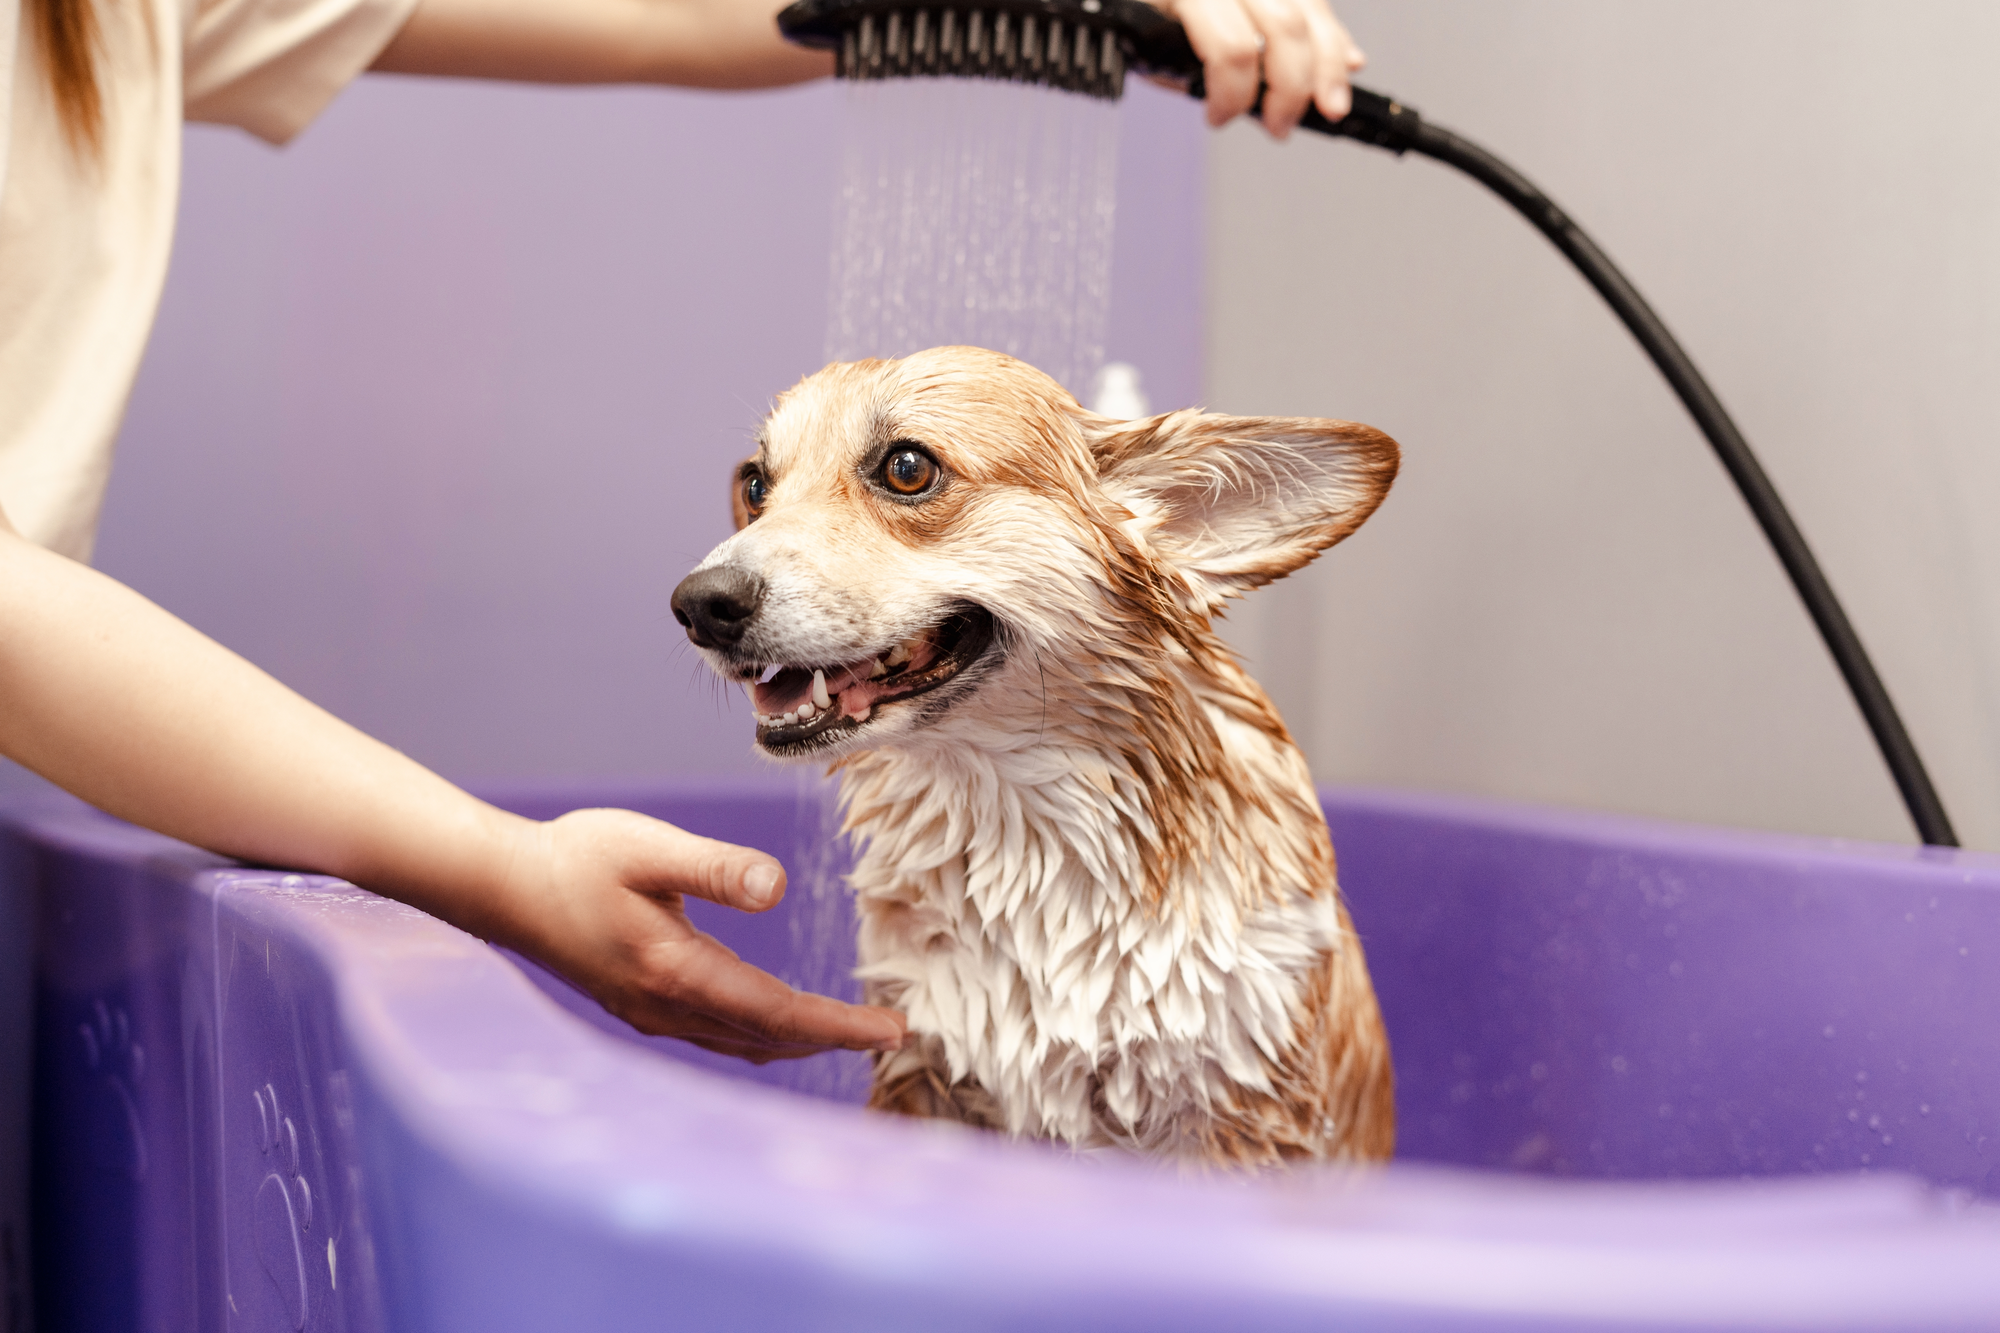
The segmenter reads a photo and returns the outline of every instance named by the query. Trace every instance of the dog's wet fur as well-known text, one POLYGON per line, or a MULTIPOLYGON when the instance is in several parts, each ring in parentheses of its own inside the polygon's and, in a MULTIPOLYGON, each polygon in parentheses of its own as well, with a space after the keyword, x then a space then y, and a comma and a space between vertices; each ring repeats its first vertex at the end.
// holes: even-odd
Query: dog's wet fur
POLYGON ((716 670, 750 688, 760 749, 781 758, 829 762, 841 775, 845 826, 858 840, 859 969, 870 1000, 905 1012, 912 1038, 877 1062, 871 1106, 1094 1148, 1122 1148, 1199 1165, 1388 1157, 1395 1137, 1389 1049, 1361 950, 1337 888, 1334 853, 1304 760, 1270 703, 1211 625, 1229 598, 1291 573, 1355 530, 1381 502, 1398 470, 1398 446, 1376 429, 1341 421, 1178 412, 1131 422, 1096 416, 1034 367, 984 349, 948 346, 901 359, 829 365, 779 398, 733 490, 738 527, 674 593, 675 611, 716 670))

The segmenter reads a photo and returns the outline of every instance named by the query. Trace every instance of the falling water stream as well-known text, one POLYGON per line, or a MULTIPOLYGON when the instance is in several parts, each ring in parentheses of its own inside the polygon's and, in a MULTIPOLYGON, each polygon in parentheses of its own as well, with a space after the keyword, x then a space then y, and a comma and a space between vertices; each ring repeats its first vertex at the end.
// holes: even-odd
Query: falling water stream
MULTIPOLYGON (((1103 361, 1109 292, 1118 131, 1118 104, 1039 87, 964 79, 896 79, 842 84, 846 100, 842 172, 836 197, 826 353, 829 360, 900 356, 932 346, 963 343, 1004 351, 1036 366, 1079 395, 1090 394, 1103 361)), ((796 962, 784 978, 793 985, 850 1000, 860 996, 851 974, 854 927, 834 781, 807 769, 799 774, 788 896, 796 962)), ((864 1098, 870 1075, 866 1056, 841 1053, 800 1062, 785 1082, 799 1091, 846 1101, 864 1098)))
POLYGON ((926 347, 959 343, 988 347, 1028 360, 1079 395, 1087 393, 1103 360, 1109 291, 1119 121, 1117 103, 1033 86, 971 79, 897 79, 846 83, 843 169, 836 197, 827 359, 903 355, 926 347))

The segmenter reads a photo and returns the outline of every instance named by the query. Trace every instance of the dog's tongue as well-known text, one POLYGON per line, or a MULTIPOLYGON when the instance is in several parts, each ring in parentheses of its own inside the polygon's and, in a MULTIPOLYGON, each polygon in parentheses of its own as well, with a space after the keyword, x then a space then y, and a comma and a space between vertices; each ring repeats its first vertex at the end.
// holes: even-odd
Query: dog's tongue
MULTIPOLYGON (((927 639, 915 651, 910 662, 892 675, 869 680, 874 658, 825 671, 825 687, 842 713, 858 719, 865 718, 876 701, 897 691, 901 684, 936 659, 936 644, 927 639)), ((787 666, 751 690, 756 711, 770 716, 795 711, 813 696, 813 670, 787 666)))
MULTIPOLYGON (((887 691, 879 688, 892 682, 866 680, 872 659, 868 662, 826 670, 825 685, 834 705, 853 716, 864 717, 876 698, 887 691)), ((812 697, 813 671, 788 666, 754 688, 754 706, 758 712, 773 716, 795 711, 812 697)))
POLYGON ((781 670, 769 680, 756 685, 753 692, 754 705, 758 712, 775 715, 796 710, 811 694, 812 672, 797 668, 788 667, 781 670))

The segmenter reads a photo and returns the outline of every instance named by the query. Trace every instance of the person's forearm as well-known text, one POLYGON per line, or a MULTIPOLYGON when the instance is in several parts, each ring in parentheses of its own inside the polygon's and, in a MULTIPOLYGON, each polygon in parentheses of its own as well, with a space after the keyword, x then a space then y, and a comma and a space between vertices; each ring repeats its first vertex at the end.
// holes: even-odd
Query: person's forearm
POLYGON ((766 0, 421 0, 408 22, 373 65, 377 71, 550 83, 652 83, 711 88, 773 87, 831 74, 831 56, 790 45, 778 33, 774 17, 779 6, 766 0))
POLYGON ((111 813, 216 851, 255 861, 331 873, 400 898, 468 929, 480 930, 532 825, 477 801, 407 758, 341 722, 140 596, 86 567, 50 553, 0 527, 0 752, 111 813))
POLYGON ((764 911, 782 898, 783 872, 776 859, 621 810, 579 811, 539 824, 491 808, 321 710, 129 589, 18 537, 0 512, 0 752, 111 813, 226 855, 340 876, 556 966, 641 1031, 680 1036, 713 1050, 757 1060, 796 1057, 832 1047, 897 1050, 905 1028, 899 1015, 800 992, 744 962, 688 920, 682 900, 690 894, 745 911, 764 911))

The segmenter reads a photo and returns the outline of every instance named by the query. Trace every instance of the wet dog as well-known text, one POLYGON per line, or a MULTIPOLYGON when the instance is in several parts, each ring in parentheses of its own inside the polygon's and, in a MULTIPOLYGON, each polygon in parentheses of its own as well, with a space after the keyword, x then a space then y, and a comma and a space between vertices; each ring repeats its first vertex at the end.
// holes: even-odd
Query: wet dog
POLYGON ((824 368, 779 398, 733 485, 737 529, 673 593, 674 612, 714 669, 749 688, 759 749, 781 759, 826 761, 841 773, 845 825, 858 841, 859 959, 870 999, 906 1013, 912 1040, 878 1061, 871 1106, 1065 1142, 1221 1165, 1387 1157, 1395 1136, 1388 1046, 1365 963, 1336 884, 1334 853, 1304 760, 1269 701, 1211 627, 1226 600, 1296 570, 1356 529, 1381 502, 1398 468, 1397 444, 1369 426, 1319 419, 1229 417, 1188 410, 1130 422, 1095 416, 1033 367, 991 351, 957 347, 824 368))

